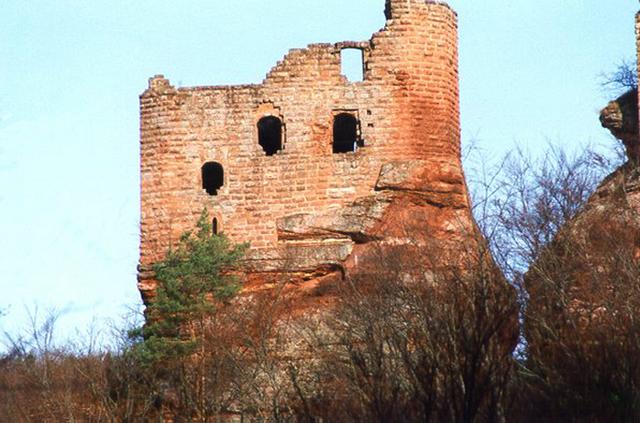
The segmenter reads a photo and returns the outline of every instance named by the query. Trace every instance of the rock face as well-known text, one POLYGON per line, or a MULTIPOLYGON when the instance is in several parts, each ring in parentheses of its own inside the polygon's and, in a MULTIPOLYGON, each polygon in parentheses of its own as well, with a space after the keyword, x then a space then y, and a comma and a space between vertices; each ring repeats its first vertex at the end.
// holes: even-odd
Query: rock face
MULTIPOLYGON (((630 245, 624 245, 640 259, 640 134, 639 115, 640 91, 636 88, 629 91, 607 105, 601 112, 600 119, 602 125, 624 144, 629 161, 603 181, 591 198, 574 225, 578 227, 583 225, 582 231, 588 230, 587 222, 599 220, 624 221, 625 231, 630 237, 630 245)), ((637 54, 640 58, 640 12, 636 17, 637 54)), ((640 75, 640 62, 638 62, 638 72, 640 75)))
MULTIPOLYGON (((617 339, 623 339, 627 336, 629 311, 635 313, 633 302, 638 300, 637 285, 640 280, 640 157, 640 137, 638 121, 638 91, 634 88, 609 104, 601 111, 600 120, 602 125, 624 144, 629 160, 605 179, 591 196, 578 215, 561 228, 555 238, 529 270, 526 281, 529 298, 525 323, 531 358, 539 364, 555 371, 563 367, 562 360, 584 351, 591 351, 593 358, 602 352, 592 347, 617 339)), ((640 52, 640 15, 638 15, 638 44, 640 52)))
MULTIPOLYGON (((607 256, 610 251, 598 251, 603 245, 613 249, 627 252, 630 260, 640 260, 640 154, 639 93, 636 87, 608 104, 601 112, 600 119, 602 126, 610 130, 612 134, 624 144, 627 154, 628 161, 605 179, 596 190, 578 215, 560 230, 551 248, 557 250, 559 246, 570 246, 566 259, 572 263, 572 271, 578 280, 589 272, 607 272, 610 264, 601 263, 603 256, 607 256), (583 253, 583 258, 579 256, 578 251, 583 253)), ((640 12, 636 17, 636 28, 638 52, 640 53, 640 12)), ((530 285, 530 291, 535 291, 536 280, 533 276, 530 285)), ((576 300, 580 301, 580 286, 574 290, 576 300)), ((535 263, 533 273, 541 273, 535 269, 545 263, 535 263)), ((609 281, 603 277, 601 283, 605 286, 609 281)))
POLYGON ((600 119, 602 126, 610 130, 615 137, 622 141, 625 146, 629 159, 636 162, 640 157, 640 144, 638 141, 639 132, 638 121, 638 89, 633 89, 624 94, 617 99, 609 103, 601 112, 600 119))
POLYGON ((262 84, 237 86, 177 88, 160 75, 150 79, 149 87, 141 96, 141 250, 138 286, 146 302, 155 288, 151 265, 162 257, 183 231, 190 229, 206 206, 215 221, 215 227, 237 242, 249 242, 251 247, 244 265, 248 279, 247 289, 258 289, 283 276, 296 285, 317 286, 320 281, 338 278, 364 267, 373 249, 406 243, 476 239, 460 158, 457 29, 457 15, 445 4, 430 0, 387 0, 385 5, 386 25, 368 41, 310 45, 304 49, 292 49, 268 74, 262 84), (362 53, 363 80, 350 82, 341 72, 341 54, 351 48, 362 53))
POLYGON ((601 365, 600 370, 607 367, 598 357, 606 357, 617 362, 613 355, 627 353, 621 346, 638 329, 634 322, 640 302, 639 290, 640 274, 640 169, 635 161, 629 161, 606 178, 593 194, 581 212, 572 220, 562 227, 554 240, 529 269, 526 279, 526 287, 529 298, 525 315, 525 335, 528 341, 529 357, 536 368, 547 375, 552 384, 571 379, 585 370, 576 368, 576 363, 587 362, 594 366, 601 365))

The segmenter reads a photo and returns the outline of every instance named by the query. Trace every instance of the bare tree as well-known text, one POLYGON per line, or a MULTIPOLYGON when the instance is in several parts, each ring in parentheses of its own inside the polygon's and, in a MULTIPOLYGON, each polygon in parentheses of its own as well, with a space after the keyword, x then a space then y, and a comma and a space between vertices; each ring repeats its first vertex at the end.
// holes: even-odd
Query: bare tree
POLYGON ((484 234, 490 243, 493 254, 507 276, 515 283, 519 276, 523 275, 545 247, 552 241, 560 229, 579 212, 603 178, 618 165, 618 161, 598 152, 589 145, 572 154, 559 147, 550 145, 539 157, 533 157, 531 153, 521 149, 510 152, 496 165, 480 172, 472 172, 471 181, 474 213, 484 234))
POLYGON ((614 71, 607 73, 603 73, 600 75, 601 85, 606 92, 615 95, 619 95, 630 90, 634 90, 638 88, 638 72, 636 60, 626 59, 622 59, 616 67, 614 71))
POLYGON ((520 151, 500 163, 499 172, 483 180, 491 182, 481 186, 481 193, 492 193, 476 202, 483 212, 480 221, 485 232, 490 234, 492 251, 514 285, 519 288, 525 334, 520 350, 519 369, 512 383, 517 399, 511 418, 520 421, 635 421, 640 414, 637 388, 640 378, 638 371, 638 329, 635 315, 640 299, 638 288, 638 212, 626 197, 638 179, 638 171, 633 163, 628 163, 605 179, 606 175, 617 163, 587 149, 573 156, 554 147, 541 159, 535 160, 520 151))
POLYGON ((437 241, 430 245, 419 242, 396 246, 381 245, 372 258, 375 266, 346 280, 339 289, 335 309, 325 314, 318 325, 308 321, 300 330, 319 359, 308 371, 316 375, 306 379, 311 382, 302 396, 307 407, 306 416, 327 419, 338 418, 342 421, 502 421, 507 400, 507 388, 513 364, 511 354, 517 338, 517 305, 514 291, 510 289, 479 238, 467 239, 468 243, 443 245, 437 241))
POLYGON ((527 373, 534 396, 550 415, 559 418, 565 417, 581 421, 635 421, 640 415, 640 322, 636 316, 640 305, 640 260, 638 254, 640 243, 640 215, 626 200, 625 182, 639 179, 638 169, 627 166, 607 181, 602 189, 607 189, 611 196, 599 206, 592 205, 562 229, 551 244, 544 249, 527 275, 526 284, 530 298, 525 314, 526 332, 529 341, 527 373))

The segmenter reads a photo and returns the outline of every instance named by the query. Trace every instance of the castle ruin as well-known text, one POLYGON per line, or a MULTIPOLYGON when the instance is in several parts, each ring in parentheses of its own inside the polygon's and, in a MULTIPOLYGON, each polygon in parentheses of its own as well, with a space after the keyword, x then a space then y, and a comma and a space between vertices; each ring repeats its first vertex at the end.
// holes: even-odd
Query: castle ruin
POLYGON ((191 228, 205 206, 210 213, 214 232, 223 232, 235 242, 250 242, 246 266, 255 273, 294 273, 305 280, 355 267, 371 243, 402 242, 402 225, 411 223, 429 228, 434 237, 448 238, 473 226, 461 164, 458 77, 457 15, 447 4, 430 0, 387 0, 385 5, 386 25, 367 41, 347 41, 334 44, 313 44, 303 49, 293 49, 271 69, 261 84, 249 85, 176 88, 160 74, 150 79, 148 89, 140 96, 141 118, 141 250, 139 270, 139 287, 145 300, 154 287, 151 265, 162 257, 183 231, 191 228), (341 58, 346 51, 354 51, 362 57, 362 80, 350 81, 342 73, 341 58))

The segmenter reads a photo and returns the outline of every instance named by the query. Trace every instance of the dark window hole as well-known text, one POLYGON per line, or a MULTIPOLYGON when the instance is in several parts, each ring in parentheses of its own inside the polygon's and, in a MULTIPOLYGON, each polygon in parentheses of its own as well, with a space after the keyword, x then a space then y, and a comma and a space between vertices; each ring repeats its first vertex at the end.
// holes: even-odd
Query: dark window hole
POLYGON ((223 186, 224 182, 224 172, 223 167, 220 163, 214 162, 206 162, 202 167, 202 188, 206 190, 209 195, 217 195, 219 189, 223 186))
POLYGON ((282 150, 282 122, 278 117, 272 116, 268 116, 260 119, 257 123, 259 139, 259 143, 265 152, 267 156, 272 156, 278 151, 282 150))
POLYGON ((340 153, 353 152, 360 143, 358 135, 358 122, 354 115, 347 113, 340 113, 334 117, 333 132, 333 153, 340 153))

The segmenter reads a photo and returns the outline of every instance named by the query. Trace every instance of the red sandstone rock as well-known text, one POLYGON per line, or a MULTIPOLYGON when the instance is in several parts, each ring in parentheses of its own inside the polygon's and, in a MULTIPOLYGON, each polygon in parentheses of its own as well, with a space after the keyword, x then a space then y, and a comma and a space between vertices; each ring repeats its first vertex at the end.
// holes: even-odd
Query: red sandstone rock
MULTIPOLYGON (((587 339, 602 330, 612 339, 616 336, 625 336, 627 328, 624 318, 635 311, 628 306, 637 298, 615 296, 622 292, 633 292, 637 268, 640 258, 640 140, 638 121, 638 89, 628 92, 609 104, 602 110, 600 118, 602 125, 610 130, 614 136, 624 142, 629 160, 605 179, 591 196, 579 214, 561 228, 553 241, 531 267, 527 276, 528 308, 530 314, 538 317, 525 324, 526 331, 539 330, 542 325, 552 323, 557 334, 581 332, 579 340, 587 339)), ((563 345, 558 345, 539 337, 529 337, 531 353, 537 360, 552 362, 562 356, 557 353, 563 345)), ((636 18, 639 53, 640 49, 640 13, 636 18)))
POLYGON ((638 89, 633 89, 608 104, 601 112, 600 119, 602 126, 610 130, 614 136, 623 142, 630 160, 638 161, 640 158, 640 149, 638 119, 638 89))

